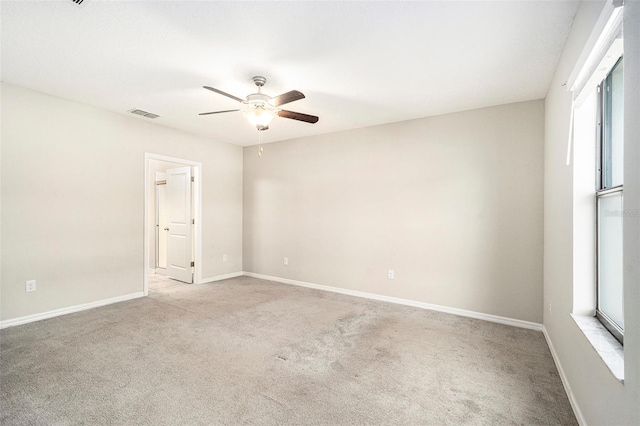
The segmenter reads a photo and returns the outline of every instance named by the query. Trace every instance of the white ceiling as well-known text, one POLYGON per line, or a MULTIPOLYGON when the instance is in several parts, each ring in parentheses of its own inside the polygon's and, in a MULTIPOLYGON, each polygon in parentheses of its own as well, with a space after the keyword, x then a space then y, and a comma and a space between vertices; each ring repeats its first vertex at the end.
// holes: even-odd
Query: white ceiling
POLYGON ((320 116, 317 125, 278 118, 264 134, 265 143, 476 108, 545 97, 579 2, 575 1, 488 1, 352 2, 86 1, 79 7, 69 0, 2 2, 1 78, 6 82, 124 114, 133 107, 159 114, 156 123, 244 146, 257 144, 257 133, 240 113, 198 116, 199 112, 237 108, 237 102, 201 88, 207 84, 242 98, 256 90, 250 77, 263 74, 268 80, 263 92, 273 96, 294 89, 304 92, 306 99, 286 105, 286 109, 320 116))

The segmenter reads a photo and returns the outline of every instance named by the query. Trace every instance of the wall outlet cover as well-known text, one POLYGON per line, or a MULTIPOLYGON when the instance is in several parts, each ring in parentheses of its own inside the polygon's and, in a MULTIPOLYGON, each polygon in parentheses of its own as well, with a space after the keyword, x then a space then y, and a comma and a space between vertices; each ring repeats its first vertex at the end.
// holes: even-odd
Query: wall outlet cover
POLYGON ((25 282, 25 291, 28 292, 32 292, 36 291, 36 280, 30 280, 25 282))

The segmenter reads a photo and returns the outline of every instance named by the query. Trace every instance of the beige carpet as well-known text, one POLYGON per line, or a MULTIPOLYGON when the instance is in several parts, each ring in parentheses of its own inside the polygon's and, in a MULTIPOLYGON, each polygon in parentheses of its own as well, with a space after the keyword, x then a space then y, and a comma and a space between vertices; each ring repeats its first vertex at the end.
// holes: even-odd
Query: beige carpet
POLYGON ((1 330, 0 421, 3 425, 85 424, 89 425, 180 424, 215 424, 432 425, 577 424, 542 333, 456 316, 307 289, 244 277, 197 286, 154 278, 149 297, 1 330))

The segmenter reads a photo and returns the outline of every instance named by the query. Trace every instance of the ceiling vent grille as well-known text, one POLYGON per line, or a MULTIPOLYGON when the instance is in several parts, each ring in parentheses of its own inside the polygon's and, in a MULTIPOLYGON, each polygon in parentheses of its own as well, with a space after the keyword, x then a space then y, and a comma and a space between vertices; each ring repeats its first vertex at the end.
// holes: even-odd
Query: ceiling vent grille
POLYGON ((153 119, 160 117, 159 115, 142 110, 138 109, 133 109, 128 112, 131 112, 133 114, 141 116, 148 118, 153 119))

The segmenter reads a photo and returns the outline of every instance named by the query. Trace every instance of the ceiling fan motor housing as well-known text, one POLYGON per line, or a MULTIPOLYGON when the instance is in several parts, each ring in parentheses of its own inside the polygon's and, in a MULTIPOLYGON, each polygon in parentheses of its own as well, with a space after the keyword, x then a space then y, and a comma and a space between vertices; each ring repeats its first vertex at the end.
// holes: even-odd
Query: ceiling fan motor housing
POLYGON ((266 103, 271 100, 271 97, 265 94, 261 93, 255 93, 247 96, 246 104, 247 103, 266 103))
POLYGON ((260 93, 255 93, 247 96, 247 100, 243 102, 243 106, 242 111, 246 113, 252 110, 263 110, 275 115, 280 111, 280 108, 274 106, 272 102, 270 102, 272 98, 270 96, 260 93))

